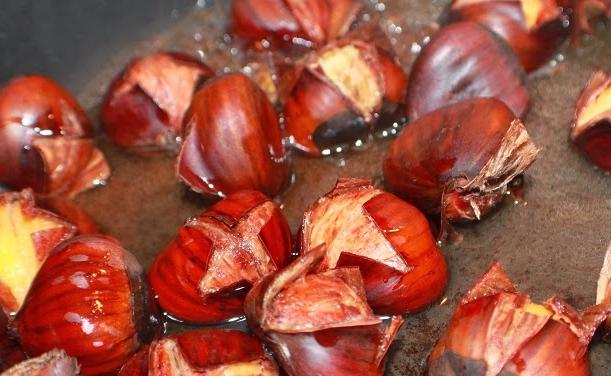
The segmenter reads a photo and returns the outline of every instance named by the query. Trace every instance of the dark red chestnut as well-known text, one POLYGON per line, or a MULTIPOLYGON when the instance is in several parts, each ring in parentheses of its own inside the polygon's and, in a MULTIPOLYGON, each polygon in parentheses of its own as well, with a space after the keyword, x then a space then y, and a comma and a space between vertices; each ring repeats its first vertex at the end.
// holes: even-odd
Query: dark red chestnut
POLYGON ((4 376, 80 376, 79 367, 75 359, 68 356, 64 351, 55 349, 38 357, 30 359, 18 364, 1 374, 4 376))
POLYGON ((0 309, 11 315, 15 314, 21 306, 33 280, 41 265, 47 256, 57 244, 73 236, 76 231, 74 226, 55 215, 36 206, 32 193, 30 189, 19 192, 8 192, 0 193, 0 309))
POLYGON ((15 319, 15 327, 24 350, 32 356, 37 356, 55 348, 61 348, 70 356, 77 358, 83 375, 105 375, 114 373, 145 343, 158 333, 160 321, 141 268, 136 259, 115 240, 101 235, 81 235, 60 244, 50 253, 33 282, 23 305, 15 319))
POLYGON ((571 138, 578 148, 596 165, 606 172, 611 172, 611 75, 601 70, 597 70, 591 76, 587 84, 581 93, 578 99, 572 125, 571 138))
POLYGON ((274 376, 279 374, 277 368, 257 338, 242 332, 230 330, 211 329, 192 331, 180 334, 168 336, 155 341, 132 357, 119 372, 118 376, 186 376, 190 375, 223 376, 274 376))
POLYGON ((174 149, 180 136, 183 118, 191 102, 192 97, 197 88, 215 74, 205 64, 185 54, 175 53, 159 52, 151 55, 134 59, 112 82, 103 101, 100 114, 104 131, 113 143, 126 147, 174 149))
POLYGON ((355 20, 358 12, 364 5, 362 0, 233 0, 231 11, 231 32, 257 47, 265 47, 266 43, 260 43, 264 40, 268 43, 291 43, 308 47, 324 45, 347 32, 355 20))
POLYGON ((376 125, 389 128, 393 122, 400 122, 402 117, 398 109, 403 102, 406 85, 405 75, 392 53, 360 39, 346 39, 330 45, 309 55, 305 60, 303 67, 298 67, 300 73, 286 101, 284 112, 286 119, 286 130, 292 136, 294 144, 298 149, 312 156, 326 155, 336 151, 341 151, 343 146, 367 139, 376 125))
POLYGON ((0 309, 0 372, 1 372, 24 360, 25 357, 18 343, 9 337, 8 329, 8 319, 3 310, 0 309))
POLYGON ((415 62, 409 78, 407 94, 407 115, 410 121, 414 121, 426 114, 449 104, 476 97, 494 97, 503 101, 517 117, 523 118, 529 107, 529 96, 525 86, 525 72, 516 56, 508 45, 495 34, 478 24, 471 22, 459 22, 447 25, 437 32, 423 49, 415 62))
POLYGON ((347 267, 317 272, 327 253, 323 246, 311 250, 301 256, 285 269, 258 281, 246 297, 244 307, 249 325, 273 350, 276 358, 288 375, 318 375, 323 369, 325 375, 379 375, 383 373, 385 355, 404 320, 398 315, 384 321, 373 313, 366 300, 363 280, 357 267, 347 267))
POLYGON ((301 252, 306 253, 324 243, 327 252, 320 266, 321 270, 333 269, 337 267, 358 267, 362 274, 368 302, 376 313, 397 315, 420 310, 438 298, 443 292, 447 284, 448 274, 446 263, 436 244, 425 216, 413 206, 393 195, 373 187, 369 180, 349 179, 340 179, 334 189, 316 202, 305 214, 301 232, 301 252))
POLYGON ((597 327, 611 312, 611 304, 593 306, 579 313, 556 296, 541 304, 533 303, 528 296, 519 292, 499 264, 495 263, 462 299, 445 333, 434 348, 429 360, 429 375, 469 375, 476 376, 492 375, 547 375, 570 376, 589 375, 588 346, 597 327))
POLYGON ((184 140, 178 158, 178 173, 181 179, 197 192, 214 195, 223 196, 245 189, 258 190, 270 196, 278 194, 289 182, 291 177, 290 163, 284 149, 278 118, 265 93, 243 74, 236 73, 223 76, 213 80, 195 94, 190 108, 185 118, 184 140))
POLYGON ((280 208, 261 193, 254 191, 243 191, 232 194, 200 215, 187 220, 172 243, 156 258, 149 275, 149 279, 162 309, 173 318, 191 323, 208 324, 229 320, 243 315, 243 299, 250 286, 262 277, 286 266, 291 258, 291 232, 280 208))
POLYGON ((524 172, 536 158, 538 150, 530 139, 524 125, 502 101, 492 98, 477 98, 464 101, 439 109, 420 118, 406 127, 392 145, 384 166, 385 182, 396 192, 428 214, 441 214, 443 222, 469 221, 481 218, 502 200, 511 181, 524 172))
POLYGON ((74 98, 55 82, 45 77, 32 75, 19 77, 9 82, 0 92, 0 156, 0 182, 13 189, 32 188, 36 193, 72 195, 103 182, 111 174, 102 152, 95 147, 92 139, 93 131, 86 114, 74 98))

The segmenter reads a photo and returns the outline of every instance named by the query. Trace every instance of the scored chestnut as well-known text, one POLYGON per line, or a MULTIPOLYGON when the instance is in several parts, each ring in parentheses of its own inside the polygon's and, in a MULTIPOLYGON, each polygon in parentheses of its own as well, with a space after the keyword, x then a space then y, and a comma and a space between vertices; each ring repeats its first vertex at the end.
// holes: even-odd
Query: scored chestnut
POLYGON ((22 362, 2 373, 2 376, 76 376, 80 375, 79 368, 77 361, 73 358, 68 356, 64 351, 55 349, 38 357, 32 358, 22 362))
POLYGON ((611 76, 607 72, 600 70, 596 70, 590 77, 588 82, 578 98, 571 131, 571 139, 580 150, 596 165, 604 171, 611 172, 611 76))
POLYGON ((313 47, 323 45, 346 33, 354 22, 358 13, 365 3, 361 0, 233 0, 231 10, 230 32, 245 40, 249 44, 257 48, 265 48, 268 43, 279 44, 293 44, 308 47, 313 47))
POLYGON ((78 359, 83 375, 103 375, 115 373, 144 343, 149 342, 160 330, 160 319, 145 280, 142 268, 134 257, 115 240, 101 235, 80 235, 58 245, 49 255, 33 281, 24 303, 14 322, 16 332, 24 349, 29 355, 37 356, 56 348, 64 349, 67 354, 78 359))
POLYGON ((515 54, 507 44, 498 36, 484 27, 474 22, 457 22, 445 26, 433 35, 430 42, 424 47, 415 61, 408 81, 407 100, 407 117, 413 121, 443 106, 476 97, 492 97, 502 100, 513 112, 517 117, 524 118, 529 106, 529 96, 525 86, 526 74, 515 54))
POLYGON ((234 192, 247 189, 258 190, 270 196, 274 196, 287 186, 291 178, 290 162, 284 148, 277 114, 263 91, 242 73, 234 73, 217 78, 211 81, 195 94, 184 121, 184 140, 179 153, 177 168, 179 177, 196 192, 223 197, 234 192))
POLYGON ((278 206, 261 193, 254 191, 242 191, 233 194, 213 206, 202 214, 187 220, 177 236, 155 260, 150 271, 149 280, 161 307, 171 318, 197 324, 207 324, 223 322, 243 315, 243 298, 252 284, 262 277, 283 267, 289 263, 291 255, 291 234, 287 222, 278 206))
POLYGON ((305 213, 301 233, 301 252, 306 253, 322 244, 326 245, 326 255, 320 265, 320 271, 340 267, 358 267, 362 273, 365 290, 369 304, 376 313, 397 315, 420 310, 435 300, 443 293, 448 281, 447 263, 437 246, 425 216, 415 207, 393 195, 373 187, 369 180, 351 179, 339 179, 334 189, 320 199, 305 213))
POLYGON ((366 140, 375 127, 389 128, 395 123, 401 123, 403 116, 400 109, 403 103, 407 80, 392 51, 384 49, 363 39, 348 38, 331 44, 307 56, 304 63, 295 68, 300 72, 288 97, 284 109, 286 131, 292 136, 296 148, 312 156, 328 155, 333 151, 341 151, 344 146, 366 140))
POLYGON ((53 214, 37 207, 31 190, 27 189, 20 192, 8 192, 0 193, 0 307, 9 315, 13 315, 18 311, 22 304, 33 280, 41 265, 47 256, 57 244, 75 235, 76 229, 73 225, 53 214))
POLYGON ((286 373, 291 376, 321 374, 322 368, 325 375, 382 375, 387 351, 403 322, 401 316, 394 316, 384 321, 373 313, 366 300, 363 280, 357 267, 349 267, 317 272, 327 253, 323 245, 305 253, 283 270, 258 281, 246 297, 244 308, 250 328, 272 348, 277 359, 286 373))
POLYGON ((428 361, 428 374, 432 376, 469 375, 475 376, 518 375, 589 375, 588 346, 597 328, 611 312, 611 304, 601 304, 579 312, 556 296, 541 304, 533 303, 528 296, 519 292, 497 261, 465 295, 459 304, 445 333, 436 345, 428 361))
POLYGON ((180 135, 183 118, 190 104, 194 93, 205 81, 214 76, 214 72, 203 63, 185 54, 164 52, 160 52, 147 56, 133 59, 122 72, 118 74, 109 87, 104 99, 100 112, 103 129, 111 141, 119 146, 155 149, 175 149, 180 135))
POLYGON ((59 194, 71 196, 91 187, 103 183, 111 173, 103 154, 93 143, 93 129, 84 111, 74 98, 59 85, 50 79, 42 76, 31 75, 16 78, 9 82, 0 92, 0 153, 3 157, 0 161, 0 183, 12 189, 32 188, 36 193, 47 194, 59 194))
POLYGON ((492 210, 503 198, 508 190, 508 185, 534 162, 539 151, 530 138, 523 124, 502 101, 492 98, 475 98, 444 107, 422 117, 407 126, 393 143, 384 164, 385 182, 391 189, 428 214, 441 215, 442 223, 478 220, 492 210))
POLYGON ((151 343, 132 357, 122 368, 117 376, 150 376, 221 375, 275 376, 279 374, 276 366, 257 338, 242 332, 231 330, 210 329, 208 330, 198 330, 164 337, 151 343))

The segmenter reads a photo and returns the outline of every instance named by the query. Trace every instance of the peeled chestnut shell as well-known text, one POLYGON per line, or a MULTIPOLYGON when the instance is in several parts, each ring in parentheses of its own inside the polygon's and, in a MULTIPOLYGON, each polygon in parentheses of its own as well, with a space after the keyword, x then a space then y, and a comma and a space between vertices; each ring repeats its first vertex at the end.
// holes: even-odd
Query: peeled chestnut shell
POLYGON ((259 340, 252 336, 242 332, 230 330, 210 329, 192 331, 175 335, 171 335, 155 341, 132 357, 119 372, 118 376, 172 376, 195 375, 234 375, 271 376, 279 374, 277 368, 259 340))
POLYGON ((541 304, 533 303, 528 296, 519 292, 500 265, 496 262, 463 298, 459 304, 445 333, 434 348, 428 363, 429 369, 428 374, 448 376, 455 375, 568 375, 574 376, 589 375, 588 346, 596 329, 611 312, 611 304, 593 306, 580 313, 556 296, 541 304))
POLYGON ((529 96, 525 86, 525 72, 515 54, 507 44, 492 32, 480 25, 472 22, 460 22, 447 25, 433 35, 430 42, 424 47, 414 64, 408 81, 407 100, 407 115, 410 121, 414 121, 428 113, 449 104, 476 97, 492 97, 502 100, 518 118, 524 118, 529 106, 529 96))
POLYGON ((179 231, 177 236, 156 259, 149 274, 149 279, 162 309, 174 319, 200 324, 207 324, 223 322, 243 315, 243 304, 244 296, 255 282, 264 276, 284 267, 289 263, 291 254, 291 232, 279 207, 258 191, 242 191, 233 194, 213 206, 201 215, 189 219, 179 231))
POLYGON ((283 369, 289 376, 321 374, 321 370, 328 376, 353 374, 366 375, 382 375, 385 355, 403 321, 400 316, 394 316, 385 321, 374 315, 366 300, 363 280, 357 267, 349 267, 317 272, 326 255, 325 247, 318 247, 301 256, 286 268, 257 282, 246 298, 244 307, 249 325, 272 349, 283 369))
POLYGON ((571 139, 580 150, 596 165, 606 172, 611 172, 611 75, 601 70, 597 70, 591 76, 586 86, 581 93, 577 102, 575 113, 572 126, 571 139))
POLYGON ((133 59, 129 64, 112 82, 103 101, 100 114, 104 131, 113 143, 126 147, 174 149, 180 136, 183 118, 191 102, 192 97, 197 88, 215 74, 205 64, 187 55, 178 53, 159 52, 148 56, 133 59))
POLYGON ((235 73, 214 79, 196 93, 184 121, 184 139, 178 158, 178 173, 181 179, 196 192, 213 195, 224 196, 240 190, 250 189, 260 191, 270 196, 278 194, 289 182, 291 177, 290 163, 284 149, 278 118, 265 93, 243 74, 235 73))
POLYGON ((160 322, 141 268, 136 259, 113 239, 99 235, 81 235, 62 243, 51 252, 33 281, 25 301, 15 320, 14 324, 22 346, 29 355, 37 356, 58 347, 78 360, 83 375, 101 375, 110 374, 118 370, 141 345, 148 342, 158 333, 160 322))
POLYGON ((407 126, 393 143, 384 164, 385 181, 391 189, 428 214, 441 214, 443 222, 469 221, 479 219, 486 214, 503 199, 509 183, 528 168, 536 158, 538 150, 530 139, 524 125, 502 101, 492 98, 477 98, 464 101, 439 109, 420 118, 407 126))
POLYGON ((321 244, 326 244, 326 255, 320 265, 321 271, 338 267, 358 267, 362 274, 368 302, 376 313, 397 315, 420 310, 438 298, 444 291, 448 278, 447 265, 436 244, 425 216, 413 206, 393 195, 373 187, 369 180, 349 179, 339 179, 334 189, 316 202, 305 214, 301 232, 301 253, 307 253, 321 244))
POLYGON ((75 359, 68 356, 64 351, 55 349, 38 357, 30 359, 18 364, 1 374, 4 376, 80 376, 79 367, 75 359))
POLYGON ((16 78, 9 82, 0 92, 0 156, 0 182, 12 189, 32 188, 36 193, 49 194, 60 194, 70 196, 91 187, 102 183, 111 174, 102 152, 93 144, 93 130, 85 112, 71 95, 55 82, 43 76, 30 75, 16 78))

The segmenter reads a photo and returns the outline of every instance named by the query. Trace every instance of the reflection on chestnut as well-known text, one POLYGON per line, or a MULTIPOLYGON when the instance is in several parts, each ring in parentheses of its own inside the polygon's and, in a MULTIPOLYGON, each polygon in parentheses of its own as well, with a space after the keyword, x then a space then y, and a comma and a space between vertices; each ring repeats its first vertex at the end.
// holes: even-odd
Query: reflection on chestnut
POLYGON ((22 307, 15 319, 15 327, 24 350, 30 355, 37 356, 55 348, 63 349, 69 355, 78 359, 83 375, 106 375, 117 371, 141 345, 151 340, 159 331, 160 322, 141 267, 133 256, 121 247, 117 241, 100 235, 81 235, 62 243, 53 250, 41 267, 33 282, 22 307))
POLYGON ((274 376, 279 374, 276 366, 266 352, 261 342, 254 337, 242 332, 229 330, 212 329, 208 330, 198 330, 170 336, 154 341, 132 357, 119 372, 118 376, 183 376, 188 375, 265 376, 274 376))
POLYGON ((441 214, 442 222, 469 221, 481 218, 504 198, 509 183, 533 163, 538 153, 523 124, 502 101, 492 98, 477 98, 464 101, 442 108, 420 118, 406 127, 392 145, 384 166, 385 182, 396 192, 428 214, 441 214))
POLYGON ((0 153, 3 157, 0 161, 0 183, 16 190, 31 187, 36 193, 51 194, 74 195, 93 186, 100 184, 109 176, 110 170, 101 151, 95 147, 92 139, 93 131, 86 114, 73 97, 55 82, 45 77, 32 75, 14 78, 0 92, 0 153))
POLYGON ((18 343, 9 337, 8 328, 8 317, 4 313, 4 311, 0 309, 0 372, 1 372, 24 360, 25 357, 18 343))
POLYGON ((448 278, 447 265, 437 246, 425 217, 418 209, 393 195, 373 187, 369 180, 349 179, 339 179, 335 188, 320 199, 306 212, 301 231, 301 252, 306 253, 324 243, 327 252, 320 266, 321 270, 333 269, 337 267, 358 267, 362 273, 368 301, 374 311, 379 314, 402 314, 420 310, 438 298, 445 289, 448 278))
POLYGON ((286 373, 291 376, 320 374, 322 368, 325 375, 382 375, 386 353, 404 320, 399 316, 394 316, 385 321, 374 315, 366 300, 363 280, 357 267, 347 267, 317 272, 327 253, 323 245, 304 254, 282 271, 258 281, 246 297, 244 308, 250 328, 272 348, 277 359, 286 373))
POLYGON ((216 323, 243 316, 243 299, 249 288, 262 277, 287 265, 291 255, 291 232, 279 207, 262 194, 255 191, 243 191, 232 194, 200 215, 189 219, 172 242, 156 259, 148 276, 161 308, 174 319, 201 324, 216 323))
POLYGON ((76 360, 70 357, 63 351, 55 349, 38 357, 37 357, 21 362, 3 373, 2 376, 80 376, 79 367, 76 360))
POLYGON ((242 73, 233 73, 214 79, 196 93, 184 121, 184 139, 178 158, 178 173, 181 179, 197 192, 213 195, 224 196, 240 190, 251 189, 260 191, 270 196, 274 196, 287 186, 291 178, 290 161, 285 153, 277 115, 264 92, 242 73))
POLYGON ((133 59, 130 63, 112 82, 103 101, 100 114, 104 131, 113 143, 127 147, 175 149, 180 134, 183 118, 191 102, 192 97, 197 88, 215 74, 205 64, 187 55, 176 53, 159 52, 148 56, 133 59))
POLYGON ((509 46, 492 32, 480 25, 472 22, 459 22, 447 25, 437 32, 423 49, 414 64, 409 79, 407 95, 407 115, 410 121, 414 121, 428 113, 449 104, 476 97, 494 97, 503 101, 517 117, 523 118, 528 110, 529 96, 525 86, 526 75, 519 61, 509 46))
POLYGON ((500 265, 496 262, 462 299, 445 333, 434 348, 429 360, 429 375, 449 376, 454 375, 568 375, 574 376, 589 375, 588 346, 597 327, 611 312, 611 304, 596 305, 580 313, 556 296, 541 304, 533 303, 528 296, 519 292, 500 265))

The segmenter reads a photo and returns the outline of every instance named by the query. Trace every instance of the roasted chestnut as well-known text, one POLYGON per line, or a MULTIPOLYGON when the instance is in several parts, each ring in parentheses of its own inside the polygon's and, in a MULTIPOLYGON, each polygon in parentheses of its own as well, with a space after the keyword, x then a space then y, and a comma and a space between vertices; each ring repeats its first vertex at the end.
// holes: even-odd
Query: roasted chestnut
POLYGON ((414 121, 426 114, 449 104, 476 97, 494 97, 505 102, 517 117, 523 118, 528 110, 529 96, 525 86, 526 75, 518 59, 509 46, 497 35, 480 25, 472 22, 460 22, 447 25, 433 35, 430 41, 422 50, 414 64, 408 81, 407 100, 407 115, 410 121, 414 121))
POLYGON ((462 299, 445 333, 434 348, 428 363, 428 375, 435 375, 483 375, 589 375, 588 346, 597 327, 611 312, 611 304, 593 306, 582 312, 578 312, 558 297, 553 297, 543 304, 533 303, 528 296, 519 292, 500 265, 496 262, 462 299))
POLYGON ((115 240, 101 235, 81 235, 61 243, 50 253, 33 282, 22 307, 15 319, 14 326, 24 349, 29 355, 37 356, 55 348, 63 349, 69 355, 78 359, 83 375, 106 375, 117 371, 141 345, 148 342, 159 333, 160 321, 141 268, 136 259, 115 240))
POLYGON ((4 313, 4 311, 0 309, 0 372, 1 372, 24 360, 25 356, 18 343, 9 337, 8 329, 8 317, 4 313))
POLYGON ((321 271, 338 267, 358 267, 362 274, 369 304, 376 313, 397 315, 420 310, 438 298, 446 288, 448 277, 447 265, 436 244, 425 216, 415 207, 393 195, 373 187, 370 181, 357 179, 339 179, 334 189, 316 202, 305 214, 301 232, 301 252, 305 253, 325 243, 327 252, 320 266, 321 271))
POLYGON ((291 376, 321 374, 321 368, 325 375, 382 375, 385 355, 404 320, 399 316, 394 316, 384 321, 373 313, 366 300, 363 280, 357 267, 349 267, 317 272, 328 253, 322 245, 302 255, 285 269, 260 280, 247 295, 244 306, 249 325, 259 337, 271 346, 277 359, 286 373, 291 376))
POLYGON ((569 34, 569 27, 565 24, 566 18, 562 16, 562 10, 554 0, 453 0, 449 8, 447 20, 451 22, 462 21, 471 21, 479 23, 496 33, 512 47, 526 71, 530 72, 540 67, 551 59, 559 46, 569 34))
POLYGON ((361 0, 233 0, 231 11, 231 32, 258 48, 265 48, 268 43, 279 44, 291 43, 307 47, 321 46, 346 33, 354 22, 358 13, 365 3, 361 0))
MULTIPOLYGON (((611 304, 611 243, 610 243, 606 253, 605 257, 598 281, 597 288, 596 303, 599 304, 605 303, 611 304)), ((611 332, 611 317, 607 318, 605 326, 608 332, 611 332)))
POLYGON ((2 376, 76 376, 80 375, 78 364, 75 359, 70 357, 63 351, 55 349, 38 357, 30 359, 16 365, 3 373, 2 376))
POLYGON ((233 194, 213 206, 201 215, 189 219, 179 232, 177 236, 155 260, 148 277, 161 307, 172 318, 192 323, 205 324, 216 323, 236 318, 243 315, 243 299, 252 284, 264 276, 284 267, 289 263, 291 255, 291 232, 280 208, 261 193, 254 191, 242 191, 233 194))
POLYGON ((32 188, 36 193, 49 194, 60 194, 70 196, 103 182, 111 174, 102 152, 95 147, 92 139, 93 131, 86 114, 74 98, 54 81, 42 76, 31 75, 16 78, 9 82, 0 92, 0 156, 0 182, 12 189, 32 188))
POLYGON ((234 73, 214 79, 195 94, 190 108, 185 117, 184 139, 178 158, 178 173, 181 179, 197 192, 213 195, 224 196, 240 190, 251 189, 260 191, 270 196, 274 196, 287 186, 291 178, 290 162, 285 152, 277 115, 264 92, 242 73, 234 73))
POLYGON ((393 143, 384 164, 385 182, 391 189, 428 214, 441 214, 442 223, 450 222, 479 220, 500 202, 507 192, 509 183, 528 168, 536 158, 538 150, 529 137, 524 125, 502 101, 492 98, 474 98, 444 107, 422 117, 407 126, 393 143))
POLYGON ((180 334, 168 336, 155 341, 132 357, 119 372, 118 376, 148 376, 223 375, 273 376, 279 374, 276 366, 257 338, 242 332, 230 330, 210 329, 192 331, 180 334))
POLYGON ((571 138, 578 148, 596 165, 606 172, 611 172, 611 75, 602 70, 598 70, 593 73, 578 99, 572 125, 571 138))
POLYGON ((201 62, 187 55, 178 53, 159 52, 148 56, 133 59, 129 64, 113 81, 108 89, 102 105, 100 114, 103 128, 106 134, 113 143, 126 147, 175 149, 180 135, 183 118, 190 104, 194 92, 208 79, 214 76, 214 72, 201 62))
POLYGON ((15 314, 21 306, 33 280, 41 265, 47 256, 57 244, 75 235, 76 228, 72 225, 59 217, 36 206, 34 200, 32 192, 28 189, 21 192, 8 192, 0 193, 0 307, 9 315, 15 314))

